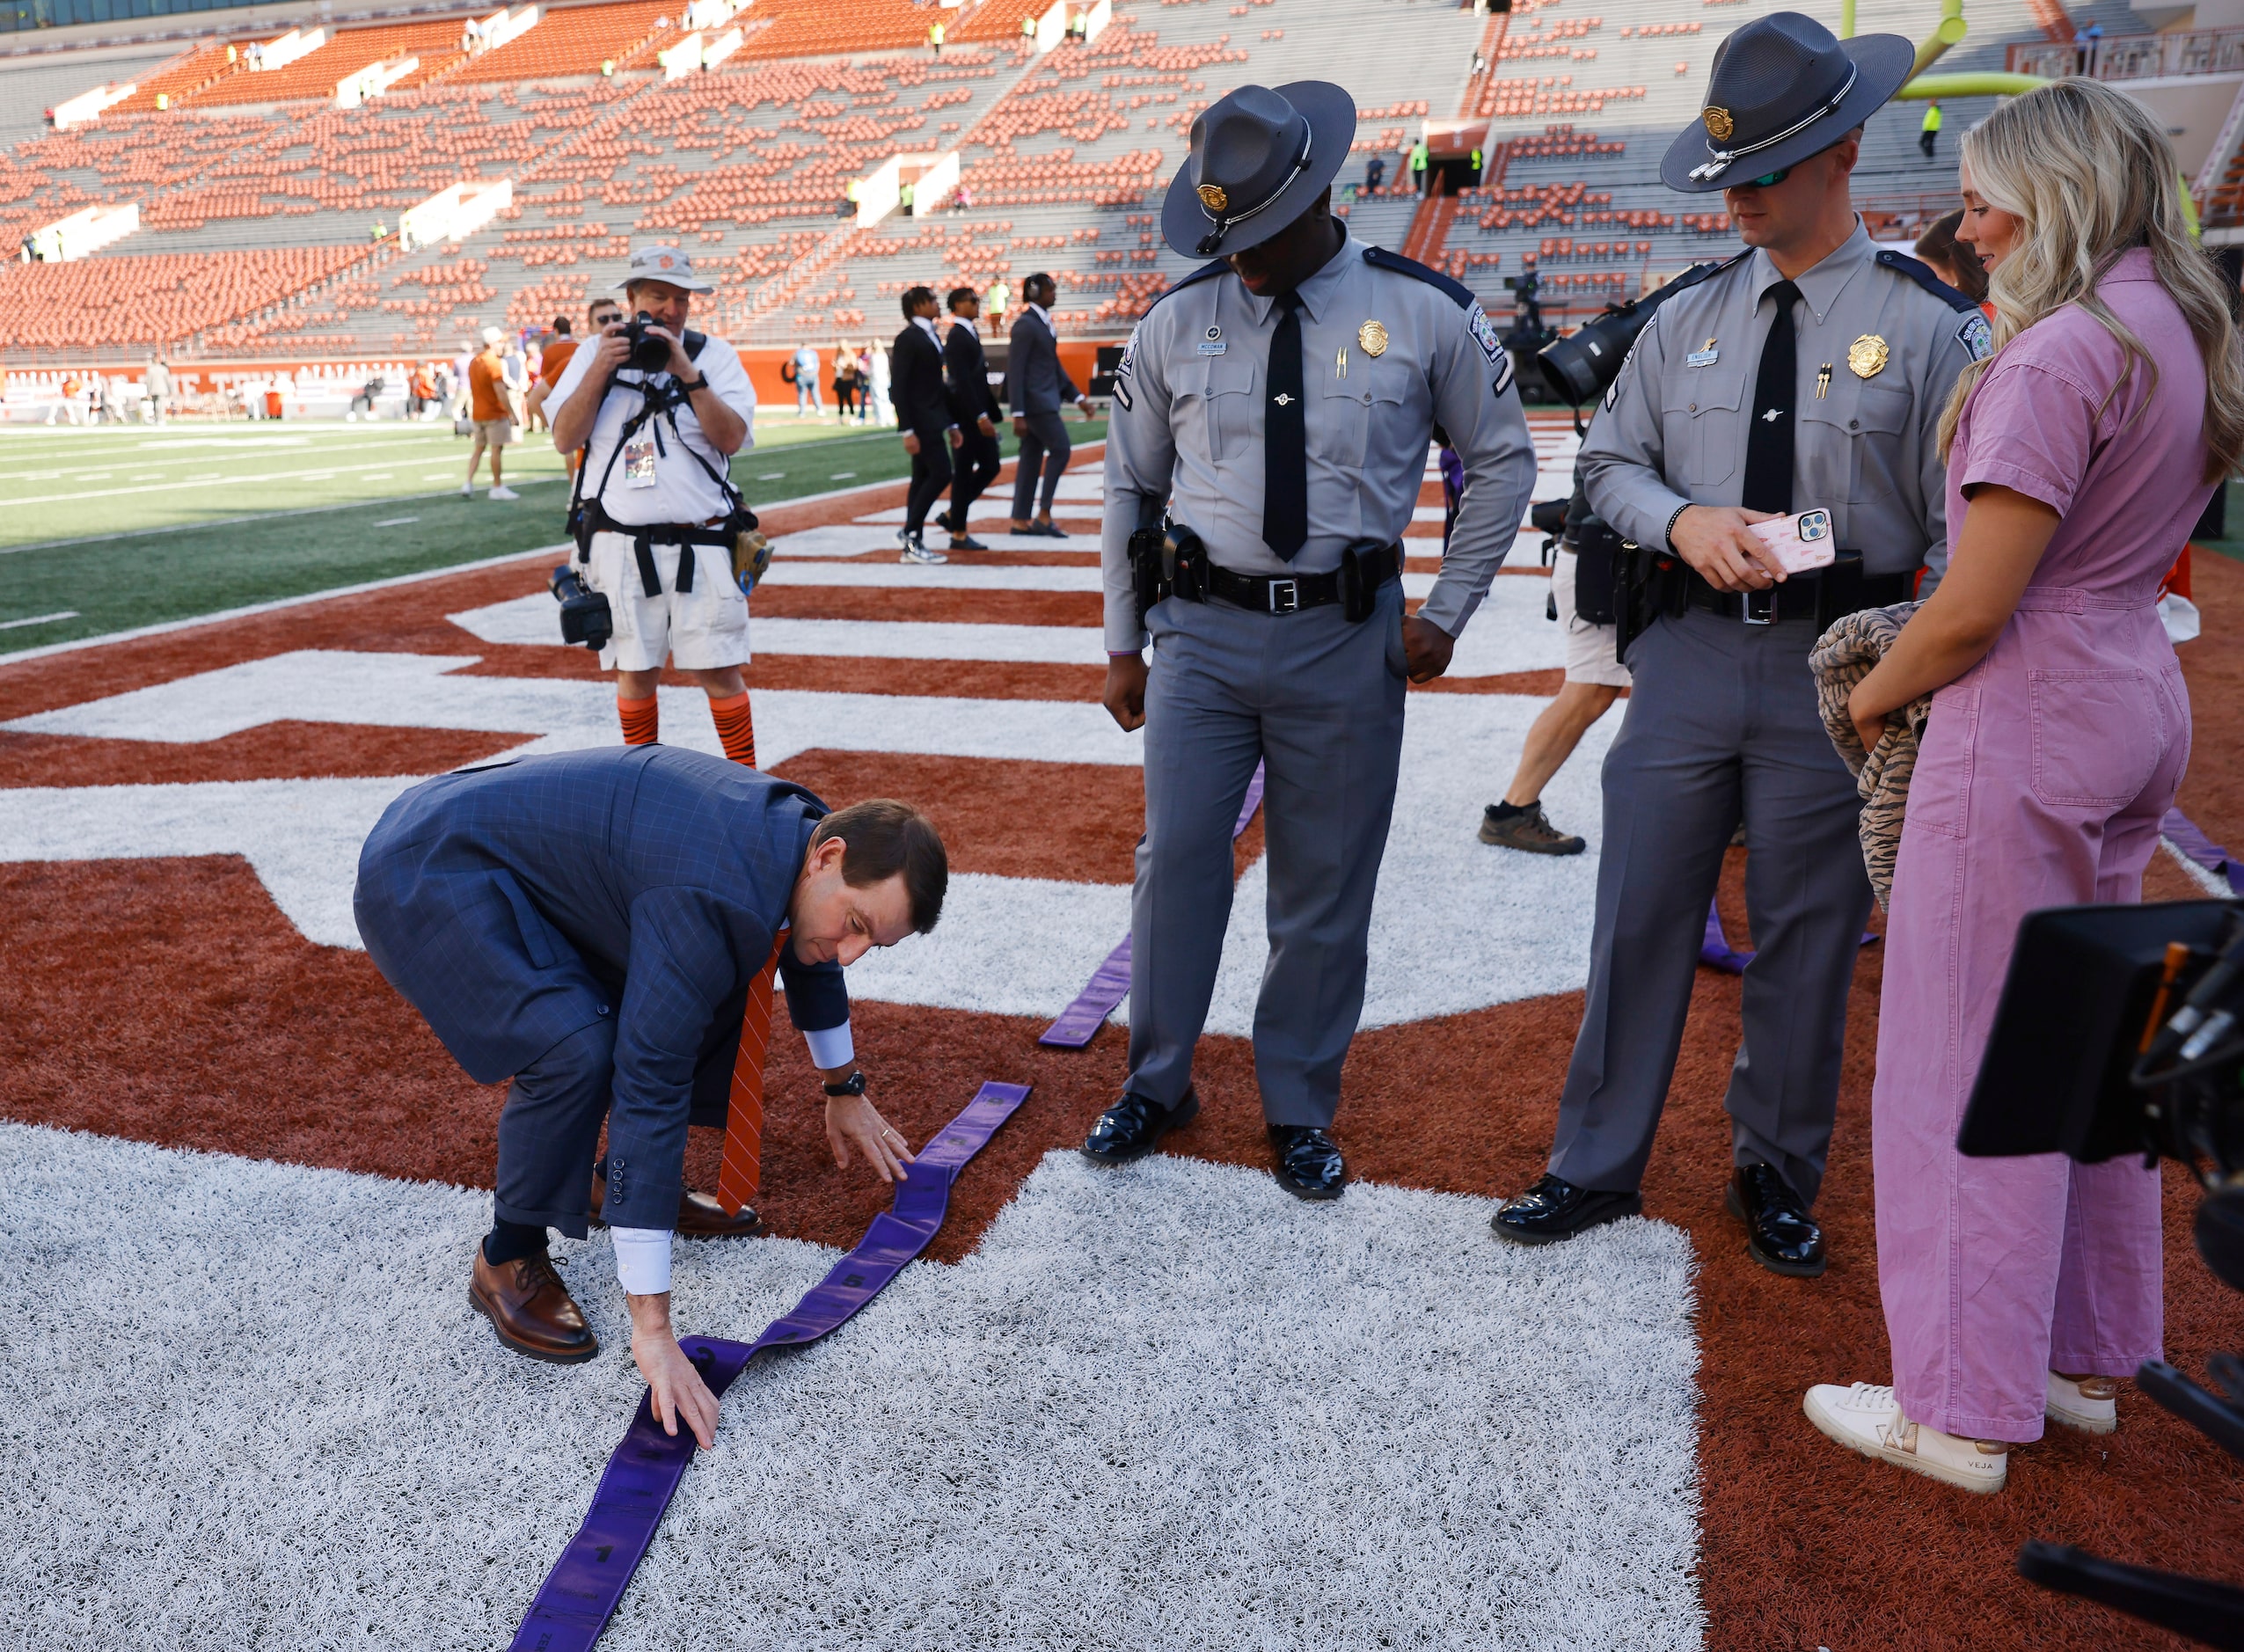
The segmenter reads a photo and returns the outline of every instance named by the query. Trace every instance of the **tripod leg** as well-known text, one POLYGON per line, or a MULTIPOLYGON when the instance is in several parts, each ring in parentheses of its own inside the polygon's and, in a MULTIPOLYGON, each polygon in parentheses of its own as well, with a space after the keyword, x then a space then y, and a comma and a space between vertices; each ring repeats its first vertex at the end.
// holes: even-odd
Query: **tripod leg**
POLYGON ((2089 1599, 2215 1648, 2244 1652, 2244 1590, 2185 1575, 2102 1560, 2077 1548, 2034 1540, 2021 1547, 2016 1563, 2021 1575, 2043 1587, 2089 1599))

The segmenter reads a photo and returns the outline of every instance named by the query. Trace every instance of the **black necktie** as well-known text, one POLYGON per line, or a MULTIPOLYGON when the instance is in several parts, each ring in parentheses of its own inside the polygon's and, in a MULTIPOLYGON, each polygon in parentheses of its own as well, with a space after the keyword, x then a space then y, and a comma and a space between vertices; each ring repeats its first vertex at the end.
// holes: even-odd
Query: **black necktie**
POLYGON ((1741 505, 1749 509, 1789 514, 1793 508, 1794 408, 1797 384, 1795 335, 1792 305, 1801 296, 1794 283, 1785 280, 1770 288, 1763 296, 1774 300, 1775 311, 1761 352, 1748 441, 1741 505))
POLYGON ((1290 291, 1277 300, 1283 313, 1271 341, 1268 361, 1269 402, 1265 410, 1265 493, 1262 538, 1276 556, 1290 562, 1306 541, 1307 523, 1305 384, 1298 293, 1290 291))

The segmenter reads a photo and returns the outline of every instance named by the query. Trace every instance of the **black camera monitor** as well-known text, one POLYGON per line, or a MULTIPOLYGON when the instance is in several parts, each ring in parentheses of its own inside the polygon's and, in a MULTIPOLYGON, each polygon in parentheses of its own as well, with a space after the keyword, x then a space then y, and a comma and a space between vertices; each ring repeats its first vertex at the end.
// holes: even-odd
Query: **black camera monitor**
MULTIPOLYGON (((2023 920, 1988 1044, 1958 1137, 1958 1151, 1978 1157, 2061 1152, 2086 1163, 2145 1151, 2144 1097, 2128 1080, 2172 941, 2207 949, 2217 945, 2234 904, 2211 901, 2056 908, 2031 913, 2023 920)), ((1915 1029, 1924 1037, 1940 1036, 1939 1028, 1915 1029)))

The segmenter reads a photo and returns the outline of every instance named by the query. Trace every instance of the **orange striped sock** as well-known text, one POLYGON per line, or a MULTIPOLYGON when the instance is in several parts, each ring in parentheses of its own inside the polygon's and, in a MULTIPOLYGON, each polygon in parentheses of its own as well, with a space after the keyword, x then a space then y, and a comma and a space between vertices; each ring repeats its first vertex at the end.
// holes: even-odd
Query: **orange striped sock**
POLYGON ((756 765, 756 754, 749 694, 745 691, 727 698, 712 698, 709 702, 713 719, 727 758, 753 769, 756 765))
POLYGON ((649 696, 641 699, 629 699, 619 697, 617 702, 625 744, 632 746, 657 743, 659 701, 658 696, 649 696))

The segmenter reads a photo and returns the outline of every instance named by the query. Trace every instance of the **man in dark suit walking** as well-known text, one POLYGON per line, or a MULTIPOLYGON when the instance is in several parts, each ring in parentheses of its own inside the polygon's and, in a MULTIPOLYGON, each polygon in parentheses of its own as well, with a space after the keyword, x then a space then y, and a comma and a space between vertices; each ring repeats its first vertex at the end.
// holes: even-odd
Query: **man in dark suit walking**
POLYGON ((554 1363, 591 1359, 599 1344, 547 1256, 549 1227, 581 1239, 595 1211, 610 1224, 632 1323, 632 1350, 669 1433, 682 1418, 705 1448, 714 1436, 717 1403, 678 1346, 669 1316, 671 1234, 753 1232, 757 1219, 741 1202, 755 1188, 775 975, 826 1082, 827 1135, 839 1165, 856 1149, 884 1182, 908 1173, 909 1144, 866 1100, 851 1035, 844 966, 936 924, 947 883, 947 859, 935 828, 910 806, 879 799, 833 812, 801 788, 714 757, 649 744, 506 761, 424 781, 393 801, 364 843, 354 911, 370 958, 478 1083, 513 1080, 499 1123, 493 1226, 474 1257, 469 1298, 509 1349, 554 1363), (689 1123, 729 1125, 718 1202, 683 1188, 689 1123), (598 1167, 594 1156, 604 1121, 609 1151, 598 1167), (713 1226, 701 1206, 733 1223, 713 1226))
POLYGON ((903 448, 913 461, 900 561, 932 566, 947 562, 947 557, 924 545, 924 525, 930 508, 953 481, 950 450, 962 445, 962 433, 954 417, 944 380, 944 348, 934 326, 938 303, 931 289, 915 285, 903 295, 902 304, 907 324, 894 343, 891 397, 902 430, 903 448))
POLYGON ((996 422, 1002 412, 989 384, 986 359, 977 330, 982 302, 973 288, 961 286, 952 290, 947 299, 953 320, 944 342, 944 366, 953 417, 962 436, 949 512, 945 520, 954 550, 987 550, 987 546, 971 538, 969 515, 972 505, 999 473, 1001 460, 996 422))
POLYGON ((1088 420, 1090 403, 1061 366, 1049 310, 1056 296, 1056 283, 1050 274, 1039 272, 1022 283, 1023 311, 1011 331, 1005 390, 1020 447, 1011 524, 1012 533, 1067 537, 1050 520, 1059 476, 1065 470, 1071 450, 1060 413, 1064 406, 1072 402, 1088 420))

